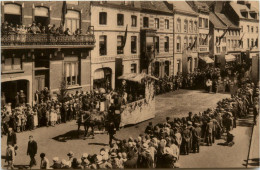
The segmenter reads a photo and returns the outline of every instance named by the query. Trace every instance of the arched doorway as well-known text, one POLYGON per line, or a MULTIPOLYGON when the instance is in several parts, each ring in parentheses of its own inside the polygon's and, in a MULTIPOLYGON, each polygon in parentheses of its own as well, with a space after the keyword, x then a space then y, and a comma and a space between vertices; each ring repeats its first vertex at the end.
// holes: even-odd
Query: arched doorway
POLYGON ((169 76, 170 62, 169 61, 165 61, 165 65, 164 70, 165 68, 164 72, 166 76, 169 76))
POLYGON ((20 25, 21 23, 21 6, 17 4, 4 4, 4 21, 6 21, 10 24, 16 25, 20 25))
POLYGON ((111 89, 112 85, 111 87, 112 73, 112 69, 110 68, 102 68, 95 70, 95 71, 93 75, 93 89, 97 89, 102 88, 107 89, 105 90, 111 89))
POLYGON ((2 82, 1 85, 1 92, 3 96, 4 94, 5 99, 5 103, 12 103, 12 108, 15 107, 15 97, 17 94, 17 92, 21 92, 21 89, 26 96, 26 100, 25 101, 27 104, 29 97, 29 81, 27 80, 15 80, 17 81, 12 81, 2 82))

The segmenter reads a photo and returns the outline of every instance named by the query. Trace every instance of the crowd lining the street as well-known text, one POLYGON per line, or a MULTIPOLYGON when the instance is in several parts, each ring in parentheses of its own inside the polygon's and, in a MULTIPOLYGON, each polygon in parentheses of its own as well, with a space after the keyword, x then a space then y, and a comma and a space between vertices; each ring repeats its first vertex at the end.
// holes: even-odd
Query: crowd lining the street
MULTIPOLYGON (((68 152, 68 160, 64 159, 60 162, 58 157, 54 157, 52 164, 49 162, 45 153, 40 154, 41 160, 40 169, 46 169, 50 168, 57 169, 67 169, 71 168, 76 169, 106 169, 137 168, 168 168, 181 167, 178 163, 180 154, 187 155, 190 153, 199 153, 201 145, 205 145, 210 146, 214 143, 216 139, 220 139, 224 137, 226 140, 226 145, 231 146, 234 144, 234 136, 229 132, 234 128, 236 128, 236 122, 237 118, 242 118, 253 112, 255 122, 259 109, 258 103, 259 99, 259 83, 256 85, 248 81, 241 86, 234 95, 230 97, 218 102, 215 109, 208 109, 202 113, 194 114, 190 111, 188 117, 176 118, 172 120, 168 117, 166 118, 166 122, 153 126, 151 121, 145 130, 144 134, 140 134, 135 140, 131 137, 128 139, 120 140, 113 137, 116 132, 116 127, 112 124, 108 129, 108 133, 112 133, 112 138, 110 140, 110 149, 102 148, 98 154, 91 155, 87 153, 83 153, 80 159, 76 158, 72 152, 68 152), (112 143, 112 139, 117 142, 112 143)), ((7 155, 7 159, 9 167, 13 167, 15 152, 13 147, 16 147, 16 138, 10 137, 13 132, 11 128, 11 134, 8 133, 7 144, 8 142, 7 155)), ((31 167, 35 161, 31 160, 31 167)))

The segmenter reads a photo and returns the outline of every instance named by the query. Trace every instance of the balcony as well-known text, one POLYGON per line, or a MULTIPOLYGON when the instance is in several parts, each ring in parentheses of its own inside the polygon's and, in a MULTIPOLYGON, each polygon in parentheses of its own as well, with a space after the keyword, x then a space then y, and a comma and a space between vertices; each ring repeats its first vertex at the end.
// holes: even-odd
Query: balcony
POLYGON ((65 35, 60 35, 40 34, 30 34, 26 33, 28 34, 5 34, 1 35, 1 44, 2 49, 26 49, 49 48, 94 48, 95 46, 95 38, 94 34, 80 35, 69 35, 71 36, 65 35))

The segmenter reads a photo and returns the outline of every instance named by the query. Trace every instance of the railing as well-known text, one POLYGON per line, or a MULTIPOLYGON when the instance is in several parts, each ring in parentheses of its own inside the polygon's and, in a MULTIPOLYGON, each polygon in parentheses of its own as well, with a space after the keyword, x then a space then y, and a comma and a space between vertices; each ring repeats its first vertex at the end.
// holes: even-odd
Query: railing
POLYGON ((1 40, 2 46, 6 46, 23 45, 94 45, 95 43, 95 38, 93 34, 81 35, 69 35, 71 36, 65 35, 60 35, 40 34, 2 34, 1 36, 1 40))

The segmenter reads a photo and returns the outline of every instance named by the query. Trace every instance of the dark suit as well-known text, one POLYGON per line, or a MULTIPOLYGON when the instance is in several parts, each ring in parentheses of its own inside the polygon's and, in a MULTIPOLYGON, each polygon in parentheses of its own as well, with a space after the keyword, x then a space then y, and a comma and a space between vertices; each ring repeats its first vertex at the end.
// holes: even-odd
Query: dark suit
POLYGON ((211 121, 207 123, 206 130, 206 139, 208 147, 210 145, 212 145, 212 137, 214 126, 213 121, 211 121))
POLYGON ((196 153, 196 151, 199 152, 200 141, 201 137, 201 128, 199 127, 195 127, 197 128, 193 129, 193 152, 196 153))
POLYGON ((10 144, 13 146, 16 145, 17 141, 16 134, 15 132, 11 132, 10 134, 8 131, 7 138, 7 145, 10 144))
POLYGON ((28 142, 27 155, 29 155, 31 160, 30 162, 30 166, 35 165, 36 165, 36 161, 35 158, 34 158, 37 153, 37 145, 36 141, 32 140, 34 141, 29 142, 31 141, 28 142))

